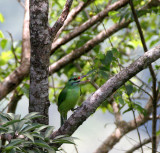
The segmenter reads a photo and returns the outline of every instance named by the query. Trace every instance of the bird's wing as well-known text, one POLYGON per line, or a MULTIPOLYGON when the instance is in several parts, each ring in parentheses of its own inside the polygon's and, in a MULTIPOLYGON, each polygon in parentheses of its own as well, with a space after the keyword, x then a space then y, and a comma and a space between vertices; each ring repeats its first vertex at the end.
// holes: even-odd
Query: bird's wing
POLYGON ((65 99, 67 95, 67 88, 65 87, 61 92, 58 98, 58 106, 62 105, 61 104, 65 99))

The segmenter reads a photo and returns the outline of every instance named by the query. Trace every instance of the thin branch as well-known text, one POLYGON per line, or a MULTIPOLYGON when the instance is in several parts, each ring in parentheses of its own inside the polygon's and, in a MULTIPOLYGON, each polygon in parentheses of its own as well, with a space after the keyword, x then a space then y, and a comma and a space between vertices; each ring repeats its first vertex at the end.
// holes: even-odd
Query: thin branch
POLYGON ((25 7, 24 3, 20 0, 17 0, 22 7, 25 8, 25 7))
POLYGON ((151 142, 151 141, 150 137, 149 139, 146 139, 144 140, 140 143, 132 147, 132 148, 125 152, 126 153, 132 153, 143 146, 151 142))
POLYGON ((130 82, 135 86, 141 90, 145 93, 153 100, 153 99, 149 92, 148 92, 139 86, 135 84, 135 83, 130 80, 128 81, 130 82))
POLYGON ((73 0, 67 0, 63 10, 60 16, 56 22, 50 30, 51 30, 51 33, 50 33, 53 39, 54 39, 56 35, 59 30, 63 25, 65 20, 66 20, 67 17, 72 4, 73 0))
POLYGON ((29 61, 30 63, 30 54, 31 50, 30 45, 30 39, 29 24, 29 0, 25 0, 25 9, 24 18, 23 25, 22 40, 22 48, 21 59, 21 63, 25 63, 23 62, 30 64, 29 61))
MULTIPOLYGON (((152 128, 152 153, 156 153, 156 149, 155 151, 156 145, 156 122, 157 106, 157 94, 158 96, 156 89, 156 76, 154 71, 152 65, 149 65, 150 75, 151 73, 153 83, 152 87, 153 99, 153 111, 152 115, 153 113, 152 128)), ((129 1, 131 8, 134 18, 135 21, 138 29, 141 40, 143 47, 144 51, 146 52, 148 51, 145 41, 142 29, 141 28, 137 15, 135 10, 134 7, 132 0, 129 0, 129 1)))
POLYGON ((7 31, 11 39, 11 50, 13 54, 15 59, 15 62, 16 68, 19 62, 17 56, 15 52, 14 43, 13 45, 14 42, 13 37, 11 33, 7 31))
POLYGON ((71 10, 69 14, 68 15, 68 16, 63 25, 57 33, 55 38, 54 41, 56 41, 59 37, 62 32, 67 26, 67 24, 68 26, 70 22, 75 19, 75 18, 78 14, 80 12, 91 3, 95 0, 88 0, 85 4, 83 1, 79 2, 79 5, 71 10))
POLYGON ((132 108, 132 111, 134 118, 135 123, 138 136, 140 144, 141 148, 140 146, 142 153, 145 152, 143 150, 143 146, 141 140, 140 134, 136 120, 136 118, 134 110, 132 108))
POLYGON ((7 113, 15 113, 17 105, 20 99, 22 98, 23 94, 18 94, 17 90, 14 90, 13 94, 8 105, 8 108, 7 113))

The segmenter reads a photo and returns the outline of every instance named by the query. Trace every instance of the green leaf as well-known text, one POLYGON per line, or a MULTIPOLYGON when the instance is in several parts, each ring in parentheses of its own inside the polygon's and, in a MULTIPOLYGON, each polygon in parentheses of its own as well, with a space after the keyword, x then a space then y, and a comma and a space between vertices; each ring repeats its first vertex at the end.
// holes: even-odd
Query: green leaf
POLYGON ((126 86, 127 95, 131 95, 132 92, 133 94, 133 86, 131 85, 126 85, 125 88, 126 86))
POLYGON ((54 153, 54 149, 51 147, 45 142, 41 140, 35 140, 35 144, 43 148, 45 148, 50 151, 53 151, 54 153))
POLYGON ((16 146, 23 143, 24 142, 26 141, 22 139, 12 139, 14 140, 10 140, 12 141, 6 146, 4 150, 6 150, 4 151, 10 150, 16 146))
POLYGON ((23 120, 23 118, 18 124, 16 131, 19 133, 22 129, 27 122, 28 124, 32 122, 31 121, 26 119, 27 120, 23 120))
POLYGON ((109 76, 105 71, 99 70, 100 75, 105 79, 108 80, 109 76))
POLYGON ((34 141, 34 137, 28 132, 24 133, 23 134, 23 135, 30 139, 33 143, 34 141))
POLYGON ((159 136, 160 134, 160 130, 156 132, 156 136, 159 136))
POLYGON ((134 109, 138 111, 138 112, 143 114, 145 117, 147 115, 147 111, 141 106, 135 103, 133 105, 134 109))
POLYGON ((43 135, 40 134, 36 132, 32 132, 32 136, 40 139, 44 140, 44 139, 43 135))
POLYGON ((1 30, 0 31, 0 38, 4 38, 4 36, 1 30))
POLYGON ((112 51, 107 51, 107 53, 104 59, 100 61, 103 63, 101 64, 108 65, 112 62, 113 58, 113 54, 112 51))
POLYGON ((132 110, 134 108, 129 107, 131 108, 129 108, 122 113, 124 114, 132 110))
POLYGON ((41 126, 37 128, 33 131, 38 132, 39 132, 48 127, 50 126, 48 125, 41 125, 41 126))
POLYGON ((0 12, 0 22, 4 23, 2 22, 4 22, 4 18, 2 14, 0 12))
POLYGON ((49 138, 51 135, 54 129, 54 127, 53 126, 49 126, 45 132, 45 138, 49 138))
POLYGON ((158 39, 151 41, 150 46, 150 48, 155 45, 155 44, 159 42, 159 37, 158 39))
POLYGON ((64 137, 62 138, 56 139, 56 138, 51 142, 54 143, 59 143, 63 144, 64 143, 71 144, 75 144, 74 141, 75 138, 73 137, 64 137))
POLYGON ((113 113, 113 109, 111 105, 111 104, 108 103, 107 106, 108 111, 112 113, 113 113))
POLYGON ((36 129, 37 128, 41 127, 43 125, 41 124, 35 123, 31 125, 28 125, 21 130, 21 132, 28 132, 36 129))
POLYGON ((122 105, 126 104, 125 103, 122 97, 119 97, 118 100, 118 102, 122 105))
POLYGON ((36 115, 39 115, 39 112, 32 112, 23 117, 23 119, 31 119, 29 120, 33 119, 36 115))
POLYGON ((4 49, 6 47, 7 41, 6 39, 2 39, 0 45, 1 43, 1 48, 4 49))
POLYGON ((20 122, 20 120, 12 120, 2 125, 4 127, 8 127, 6 126, 12 125, 17 122, 20 122))

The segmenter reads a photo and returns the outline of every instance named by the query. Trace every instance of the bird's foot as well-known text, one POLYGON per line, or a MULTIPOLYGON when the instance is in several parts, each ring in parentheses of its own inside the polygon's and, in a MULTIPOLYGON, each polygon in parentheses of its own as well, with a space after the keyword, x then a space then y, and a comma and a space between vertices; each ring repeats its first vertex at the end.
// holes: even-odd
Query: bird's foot
POLYGON ((78 109, 78 107, 76 108, 72 108, 71 111, 73 111, 73 112, 78 109))

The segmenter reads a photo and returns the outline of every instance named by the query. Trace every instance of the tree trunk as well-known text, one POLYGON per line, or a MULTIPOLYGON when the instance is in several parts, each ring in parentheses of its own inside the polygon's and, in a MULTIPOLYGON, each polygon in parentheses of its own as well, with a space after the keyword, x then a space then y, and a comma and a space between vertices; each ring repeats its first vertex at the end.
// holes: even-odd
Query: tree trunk
POLYGON ((49 59, 51 47, 51 43, 52 43, 49 31, 48 24, 48 0, 40 0, 38 1, 34 0, 30 0, 30 38, 31 46, 30 75, 30 86, 29 107, 29 112, 41 112, 39 113, 43 115, 46 117, 42 118, 35 119, 35 122, 43 123, 44 124, 48 124, 48 109, 49 105, 48 92, 48 77, 49 73, 48 69, 49 65, 49 59))

